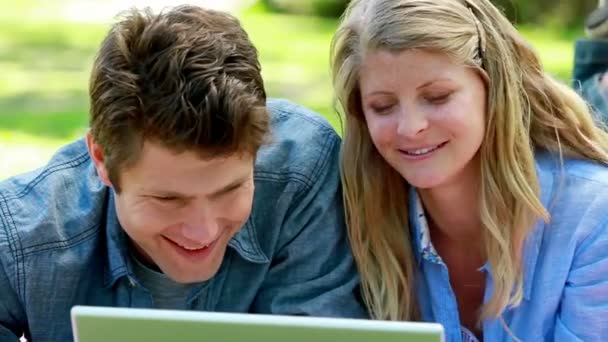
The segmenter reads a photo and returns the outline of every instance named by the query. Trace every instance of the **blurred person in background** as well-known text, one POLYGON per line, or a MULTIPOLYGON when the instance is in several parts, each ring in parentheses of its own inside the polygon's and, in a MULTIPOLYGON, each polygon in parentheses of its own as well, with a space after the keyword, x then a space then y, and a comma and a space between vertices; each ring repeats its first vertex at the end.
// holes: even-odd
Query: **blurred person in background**
POLYGON ((579 39, 575 42, 575 62, 573 71, 574 87, 589 103, 599 119, 604 124, 608 124, 608 77, 605 77, 608 70, 608 5, 606 0, 600 0, 596 9, 590 13, 585 22, 585 30, 588 37, 579 39))

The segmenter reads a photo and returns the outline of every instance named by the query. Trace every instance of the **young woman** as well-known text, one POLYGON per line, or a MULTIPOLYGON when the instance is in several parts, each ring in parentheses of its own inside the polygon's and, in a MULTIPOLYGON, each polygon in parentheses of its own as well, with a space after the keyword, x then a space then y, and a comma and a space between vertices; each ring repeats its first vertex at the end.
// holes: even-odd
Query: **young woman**
POLYGON ((342 156, 342 173, 348 228, 362 280, 363 294, 372 316, 377 319, 434 321, 443 324, 449 341, 477 341, 608 340, 608 134, 596 126, 586 104, 574 91, 545 73, 535 52, 506 19, 488 0, 352 0, 332 44, 333 83, 346 120, 342 156))

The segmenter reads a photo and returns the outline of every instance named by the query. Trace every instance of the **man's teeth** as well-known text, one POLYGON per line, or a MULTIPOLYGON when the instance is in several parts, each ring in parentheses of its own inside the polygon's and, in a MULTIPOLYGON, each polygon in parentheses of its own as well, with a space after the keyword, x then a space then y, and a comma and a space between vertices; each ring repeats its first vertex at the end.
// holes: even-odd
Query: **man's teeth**
POLYGON ((201 250, 208 247, 209 245, 208 243, 207 245, 200 247, 190 247, 181 245, 179 246, 185 249, 190 251, 194 251, 201 250))

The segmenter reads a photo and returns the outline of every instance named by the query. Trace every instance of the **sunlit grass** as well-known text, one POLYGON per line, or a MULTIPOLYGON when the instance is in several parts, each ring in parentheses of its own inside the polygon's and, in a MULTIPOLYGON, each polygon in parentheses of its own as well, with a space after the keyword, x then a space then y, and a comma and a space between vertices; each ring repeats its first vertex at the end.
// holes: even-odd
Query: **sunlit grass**
POLYGON ((561 31, 558 29, 552 29, 545 27, 531 27, 528 26, 519 28, 524 37, 530 41, 539 55, 545 69, 554 76, 569 84, 571 81, 571 76, 574 59, 574 53, 573 44, 575 39, 583 34, 582 30, 561 31))
MULTIPOLYGON (((108 29, 108 25, 65 22, 44 16, 44 11, 51 11, 54 2, 38 0, 8 2, 0 13, 0 111, 0 179, 42 165, 58 147, 82 135, 86 128, 88 106, 87 91, 89 71, 97 48, 108 29)), ((268 94, 273 97, 285 97, 305 105, 321 113, 337 128, 339 121, 332 108, 332 93, 329 70, 329 44, 338 21, 332 19, 271 14, 257 6, 238 15, 260 53, 260 58, 268 94)), ((572 42, 580 32, 546 28, 522 27, 522 32, 536 47, 547 70, 569 84, 573 56, 572 42)))
POLYGON ((61 139, 43 138, 37 135, 19 132, 20 131, 7 130, 0 128, 0 180, 11 175, 43 166, 46 162, 58 148, 66 142, 65 138, 61 139))
POLYGON ((263 76, 270 96, 285 97, 304 104, 326 116, 332 123, 336 123, 337 119, 331 108, 331 87, 329 65, 329 47, 332 35, 337 25, 337 21, 333 19, 304 16, 298 16, 279 14, 269 14, 259 7, 254 7, 241 15, 240 19, 260 53, 263 76))

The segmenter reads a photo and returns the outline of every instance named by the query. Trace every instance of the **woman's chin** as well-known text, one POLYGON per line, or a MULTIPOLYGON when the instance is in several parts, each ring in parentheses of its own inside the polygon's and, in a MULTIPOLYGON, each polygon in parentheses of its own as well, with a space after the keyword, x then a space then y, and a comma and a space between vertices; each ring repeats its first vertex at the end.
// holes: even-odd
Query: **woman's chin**
POLYGON ((423 189, 425 190, 434 188, 442 185, 444 178, 443 176, 429 177, 429 175, 422 177, 403 177, 406 179, 407 183, 414 187, 418 189, 423 189))

